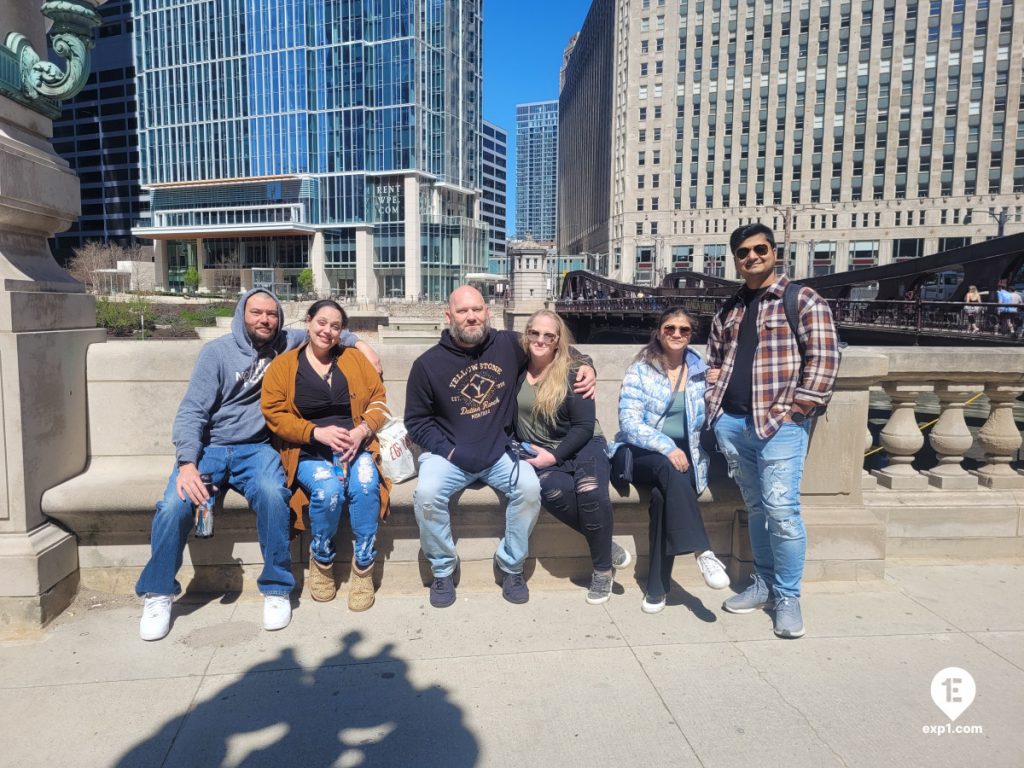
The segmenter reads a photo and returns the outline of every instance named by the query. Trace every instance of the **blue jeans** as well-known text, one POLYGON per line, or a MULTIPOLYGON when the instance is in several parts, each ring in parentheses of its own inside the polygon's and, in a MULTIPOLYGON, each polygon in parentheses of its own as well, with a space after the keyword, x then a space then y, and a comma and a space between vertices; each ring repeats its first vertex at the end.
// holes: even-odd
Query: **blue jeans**
POLYGON ((505 534, 499 543, 495 558, 500 568, 508 574, 522 573, 529 546, 529 537, 538 518, 541 506, 540 485, 533 467, 523 461, 515 462, 506 454, 488 468, 477 474, 467 473, 442 457, 425 451, 420 457, 418 483, 414 493, 414 510, 420 533, 421 547, 436 578, 453 574, 457 561, 457 554, 451 530, 449 503, 451 496, 477 481, 482 481, 507 497, 505 534))
MULTIPOLYGON (((268 443, 223 446, 213 445, 205 447, 198 463, 199 473, 212 475, 214 484, 223 490, 229 485, 240 491, 257 516, 257 529, 264 565, 258 580, 258 589, 265 595, 288 596, 296 584, 292 573, 289 543, 290 515, 288 504, 291 494, 285 485, 285 479, 278 452, 268 443)), ((138 595, 152 594, 177 594, 182 590, 175 576, 182 565, 184 549, 190 532, 194 526, 194 516, 191 501, 180 499, 175 488, 178 472, 176 466, 171 474, 163 498, 157 502, 151 537, 151 557, 141 574, 135 588, 138 595)))
POLYGON ((333 539, 337 531, 343 506, 347 501, 352 531, 355 537, 354 560, 361 571, 372 564, 377 554, 374 545, 378 526, 380 506, 379 492, 380 478, 371 453, 363 452, 351 461, 347 484, 339 480, 331 463, 317 459, 304 459, 300 461, 296 476, 297 481, 310 498, 309 515, 312 529, 311 554, 319 563, 328 564, 335 562, 336 553, 333 539))
POLYGON ((730 475, 738 485, 748 511, 749 534, 756 571, 779 597, 799 597, 806 550, 806 531, 800 512, 800 487, 808 442, 808 421, 800 425, 786 421, 768 441, 758 437, 751 418, 723 413, 714 424, 714 431, 721 451, 727 460, 730 475))

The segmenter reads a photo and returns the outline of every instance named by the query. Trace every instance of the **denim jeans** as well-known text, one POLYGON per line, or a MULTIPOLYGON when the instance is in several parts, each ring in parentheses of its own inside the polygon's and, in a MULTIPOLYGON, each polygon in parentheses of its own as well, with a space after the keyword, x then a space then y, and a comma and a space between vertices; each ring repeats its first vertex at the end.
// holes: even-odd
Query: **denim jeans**
POLYGON ((374 545, 378 526, 380 506, 379 492, 380 478, 371 454, 364 451, 351 461, 347 484, 338 479, 332 464, 320 459, 304 459, 300 461, 296 476, 297 481, 310 498, 309 511, 311 526, 311 554, 320 563, 329 564, 334 562, 336 555, 334 543, 343 506, 347 501, 352 531, 355 539, 354 560, 361 571, 372 564, 377 554, 374 545))
MULTIPOLYGON (((198 463, 199 473, 212 475, 214 484, 223 489, 230 485, 240 491, 257 516, 257 529, 264 565, 258 580, 258 589, 265 595, 288 596, 296 583, 292 574, 289 544, 290 515, 288 504, 291 494, 285 485, 285 479, 278 452, 268 443, 221 446, 217 445, 205 446, 198 463)), ((178 472, 176 466, 171 474, 163 498, 157 502, 151 536, 151 558, 143 570, 136 585, 136 594, 177 594, 182 590, 175 576, 181 566, 188 536, 194 525, 194 516, 191 501, 180 499, 175 488, 178 472)))
POLYGON ((515 462, 506 454, 484 471, 475 474, 467 473, 442 457, 425 451, 420 457, 418 483, 414 493, 414 510, 420 533, 421 546, 435 578, 452 575, 457 562, 457 554, 452 534, 449 504, 451 496, 477 481, 481 481, 508 497, 505 533, 499 544, 495 557, 500 568, 507 573, 521 573, 528 553, 529 538, 540 512, 540 485, 533 467, 523 461, 515 462))
POLYGON ((806 550, 806 533, 800 510, 800 487, 808 443, 808 421, 800 425, 786 421, 770 439, 765 440, 757 436, 752 418, 723 413, 713 425, 718 444, 728 463, 730 475, 738 485, 748 511, 750 539, 756 571, 779 597, 799 597, 806 550))
POLYGON ((609 495, 609 479, 610 469, 605 438, 599 436, 593 438, 570 460, 539 471, 538 476, 541 488, 543 506, 551 515, 583 535, 588 543, 594 570, 606 571, 611 569, 613 518, 612 507, 609 495))

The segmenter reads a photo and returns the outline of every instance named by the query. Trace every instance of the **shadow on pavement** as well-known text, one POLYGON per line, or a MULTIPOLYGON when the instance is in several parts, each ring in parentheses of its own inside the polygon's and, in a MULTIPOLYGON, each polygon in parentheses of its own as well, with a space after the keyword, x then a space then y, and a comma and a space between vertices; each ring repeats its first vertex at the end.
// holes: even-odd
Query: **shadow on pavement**
POLYGON ((284 648, 276 657, 255 666, 227 686, 219 689, 216 677, 207 678, 198 696, 206 696, 187 711, 168 720, 159 731, 135 746, 118 761, 117 768, 137 768, 155 766, 228 766, 235 768, 298 766, 304 767, 404 765, 458 767, 475 765, 479 754, 479 743, 465 726, 461 710, 449 701, 447 691, 439 685, 419 689, 407 678, 408 664, 393 654, 393 646, 387 643, 374 655, 356 655, 355 650, 364 637, 354 630, 340 638, 341 649, 313 670, 300 666, 291 648, 284 648))

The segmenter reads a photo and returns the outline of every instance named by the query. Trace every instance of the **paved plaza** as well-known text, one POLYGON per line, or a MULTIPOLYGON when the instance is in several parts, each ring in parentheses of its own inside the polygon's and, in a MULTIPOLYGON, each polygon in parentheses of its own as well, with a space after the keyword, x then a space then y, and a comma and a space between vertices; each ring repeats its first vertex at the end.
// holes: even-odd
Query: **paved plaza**
POLYGON ((0 718, 6 724, 0 764, 12 766, 127 766, 137 767, 258 766, 788 766, 1020 766, 1024 757, 1024 605, 1020 596, 1024 565, 891 566, 884 582, 809 584, 804 604, 809 634, 799 641, 776 640, 767 613, 735 617, 720 610, 722 595, 703 587, 675 588, 666 612, 644 616, 632 576, 603 607, 585 605, 582 589, 536 589, 525 608, 505 604, 497 589, 461 590, 455 607, 432 610, 423 595, 380 595, 377 605, 365 614, 349 613, 342 598, 326 606, 302 598, 289 628, 276 634, 260 631, 261 600, 251 597, 178 603, 171 633, 163 642, 143 643, 136 636, 141 604, 132 599, 84 592, 66 614, 44 632, 0 642, 0 718), (925 734, 922 730, 951 722, 931 699, 931 679, 945 667, 963 667, 976 680, 976 699, 952 727, 981 726, 982 733, 925 734))

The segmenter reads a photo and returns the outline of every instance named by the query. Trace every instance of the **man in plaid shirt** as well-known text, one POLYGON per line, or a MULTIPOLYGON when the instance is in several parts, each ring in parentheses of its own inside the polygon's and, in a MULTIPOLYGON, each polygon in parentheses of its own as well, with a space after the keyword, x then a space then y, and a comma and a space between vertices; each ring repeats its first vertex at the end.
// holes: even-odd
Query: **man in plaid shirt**
POLYGON ((759 223, 742 226, 730 236, 730 247, 745 285, 713 320, 707 347, 708 365, 707 412, 721 450, 742 493, 749 517, 749 532, 755 567, 750 587, 725 601, 723 608, 731 613, 748 613, 773 604, 775 635, 785 638, 799 638, 805 633, 799 601, 806 546, 806 532, 800 512, 800 486, 812 418, 830 399, 839 363, 838 339, 828 304, 812 288, 800 287, 797 304, 799 339, 794 335, 783 305, 788 278, 774 274, 777 257, 774 233, 767 226, 759 223))

